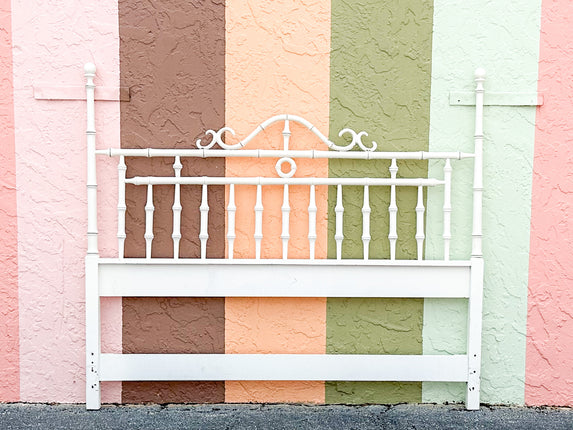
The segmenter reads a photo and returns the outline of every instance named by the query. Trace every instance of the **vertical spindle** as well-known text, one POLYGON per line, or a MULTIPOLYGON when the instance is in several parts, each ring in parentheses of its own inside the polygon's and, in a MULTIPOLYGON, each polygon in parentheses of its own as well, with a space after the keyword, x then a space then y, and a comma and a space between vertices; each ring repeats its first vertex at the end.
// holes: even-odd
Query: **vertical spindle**
POLYGON ((145 212, 146 228, 144 236, 146 243, 146 258, 151 258, 152 242, 154 237, 153 230, 153 217, 155 208, 153 202, 153 187, 150 183, 147 186, 147 200, 145 208, 145 212))
POLYGON ((118 167, 118 203, 117 207, 118 215, 118 228, 117 232, 118 246, 118 255, 120 259, 124 259, 124 248, 126 236, 125 227, 126 209, 125 190, 126 186, 125 182, 126 178, 126 172, 127 168, 125 162, 125 158, 122 154, 119 158, 118 167))
POLYGON ((199 237, 201 245, 201 258, 204 259, 206 258, 206 249, 208 237, 208 213, 209 213, 207 184, 202 184, 202 198, 200 208, 200 215, 201 213, 200 222, 200 230, 199 237))
POLYGON ((423 258, 423 245, 425 237, 424 228, 424 213, 425 209, 423 201, 424 195, 424 191, 423 186, 418 186, 418 196, 416 210, 416 225, 417 223, 416 233, 415 237, 417 242, 417 258, 420 262, 423 258))
POLYGON ((335 217, 336 229, 335 233, 336 249, 336 257, 339 261, 342 257, 342 243, 344 238, 343 233, 343 217, 344 209, 342 199, 342 185, 338 183, 337 190, 337 203, 335 207, 335 217))
POLYGON ((369 260, 369 244, 371 239, 370 230, 370 224, 371 208, 369 202, 369 186, 365 184, 364 189, 364 199, 362 211, 363 229, 362 237, 363 245, 363 256, 364 260, 369 260))
MULTIPOLYGON (((173 254, 175 259, 179 258, 180 243, 181 235, 181 216, 182 208, 180 196, 180 184, 175 184, 174 197, 174 202, 172 207, 173 215, 173 231, 172 235, 173 245, 173 254)), ((173 166, 175 177, 179 178, 181 175, 182 166, 180 156, 176 156, 173 166)))
POLYGON ((290 238, 289 229, 290 216, 289 193, 289 188, 288 184, 285 184, 283 190, 283 204, 281 208, 282 216, 282 231, 281 236, 283 249, 282 256, 283 259, 288 259, 288 243, 290 238))
POLYGON ((235 199, 235 195, 234 184, 230 184, 229 189, 229 202, 227 208, 227 214, 228 230, 227 234, 228 252, 228 258, 233 260, 234 256, 234 241, 236 236, 235 233, 235 214, 236 210, 235 199))
POLYGON ((451 199, 451 183, 452 169, 450 159, 446 159, 444 167, 444 195, 443 218, 444 226, 443 233, 444 255, 444 260, 449 261, 450 257, 451 226, 451 214, 452 210, 451 199))
MULTIPOLYGON (((390 244, 390 256, 391 260, 395 260, 396 256, 396 244, 398 236, 397 233, 397 216, 398 210, 396 198, 396 186, 391 184, 391 192, 389 209, 389 234, 388 236, 390 244)), ((391 165, 389 169, 391 175, 391 179, 396 179, 397 176, 398 168, 396 159, 392 159, 391 165)))
POLYGON ((254 235, 255 243, 255 255, 257 260, 261 258, 261 242, 263 237, 262 224, 263 207, 262 200, 262 185, 257 185, 256 197, 256 201, 254 209, 255 213, 255 231, 254 235))
POLYGON ((289 123, 288 116, 287 114, 284 123, 284 128, 282 133, 283 137, 283 147, 284 151, 288 151, 289 149, 289 141, 291 134, 289 127, 289 123))
POLYGON ((315 259, 315 243, 317 238, 316 227, 316 218, 317 210, 315 194, 315 185, 310 185, 310 193, 308 210, 309 220, 309 230, 308 237, 309 243, 310 259, 313 260, 315 259))

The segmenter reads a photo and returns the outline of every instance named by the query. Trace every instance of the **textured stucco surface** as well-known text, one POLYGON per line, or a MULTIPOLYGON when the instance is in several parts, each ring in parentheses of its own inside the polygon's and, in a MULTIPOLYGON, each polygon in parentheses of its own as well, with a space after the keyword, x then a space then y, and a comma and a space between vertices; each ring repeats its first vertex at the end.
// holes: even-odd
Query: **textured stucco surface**
MULTIPOLYGON (((202 137, 207 129, 219 129, 224 123, 225 6, 223 1, 192 2, 177 0, 159 3, 136 0, 119 0, 119 17, 121 85, 130 88, 131 101, 121 105, 121 147, 194 148, 196 138, 202 137)), ((224 307, 220 299, 192 299, 173 301, 162 299, 147 299, 143 301, 124 299, 123 306, 124 352, 172 352, 176 350, 195 353, 197 348, 211 352, 224 352, 224 307), (153 320, 154 331, 146 329, 153 320)), ((160 402, 180 402, 223 401, 224 383, 208 383, 184 382, 172 384, 124 384, 123 400, 129 402, 151 401, 160 402)), ((173 257, 172 224, 173 186, 154 187, 154 224, 153 257, 173 257)), ((198 257, 200 252, 199 231, 199 210, 201 191, 199 186, 186 186, 181 189, 182 210, 180 257, 198 257)), ((126 257, 141 257, 145 254, 144 227, 145 187, 128 186, 126 190, 127 218, 126 257)), ((207 249, 208 257, 224 257, 224 191, 222 187, 209 187, 209 237, 207 249)), ((127 160, 127 175, 147 174, 173 176, 173 159, 127 160)), ((182 176, 197 175, 224 176, 224 160, 183 160, 182 176)))
MULTIPOLYGON (((121 146, 125 148, 195 148, 195 139, 203 137, 206 129, 219 129, 224 123, 224 63, 225 35, 224 4, 220 0, 197 3, 178 0, 160 4, 137 0, 120 0, 119 6, 120 57, 121 61, 121 85, 130 89, 130 102, 121 104, 121 146)), ((173 185, 154 188, 155 221, 152 257, 173 256, 172 223, 173 185)), ((196 258, 199 254, 198 228, 200 196, 200 186, 184 186, 180 192, 183 206, 181 229, 182 234, 180 256, 196 258)), ((144 225, 145 187, 128 186, 126 191, 128 200, 126 254, 130 257, 143 257, 145 252, 144 225)), ((214 186, 210 191, 209 257, 222 257, 224 251, 222 210, 224 202, 223 188, 214 186)), ((140 174, 173 175, 173 158, 147 160, 143 159, 128 160, 128 177, 140 174)), ((224 176, 224 160, 183 159, 184 169, 181 174, 224 176)))
MULTIPOLYGON (((487 403, 520 404, 524 402, 526 305, 527 299, 530 209, 535 107, 485 106, 483 250, 485 265, 481 400, 487 403)), ((432 78, 430 150, 452 150, 473 151, 474 111, 472 107, 449 106, 448 92, 459 90, 472 91, 475 87, 473 79, 476 67, 484 67, 488 75, 485 84, 486 91, 509 92, 536 92, 540 1, 516 1, 492 2, 435 0, 432 78)), ((424 312, 424 353, 465 352, 466 304, 462 301, 426 300, 424 312)), ((471 189, 473 171, 472 162, 458 161, 454 167, 454 178, 460 182, 453 189, 452 200, 454 205, 453 220, 452 258, 469 258, 471 242, 471 225, 467 222, 472 212, 471 189)), ((428 199, 428 240, 426 251, 431 258, 441 258, 441 215, 443 200, 438 190, 432 190, 428 199)), ((462 401, 465 397, 465 387, 461 384, 424 383, 423 401, 462 401)), ((442 165, 431 163, 429 175, 441 175, 442 165)))
MULTIPOLYGON (((325 302, 323 298, 306 299, 292 298, 233 298, 231 303, 227 303, 225 317, 227 321, 226 344, 226 353, 290 353, 323 354, 325 341, 324 327, 326 322, 324 310, 325 302)), ((324 402, 324 386, 322 382, 274 381, 226 381, 225 402, 324 402)))
MULTIPOLYGON (((224 349, 224 299, 190 298, 123 298, 123 318, 125 322, 123 326, 123 353, 156 353, 160 352, 177 354, 190 353, 222 353, 224 349)), ((224 383, 208 381, 204 382, 123 382, 122 399, 123 403, 179 403, 222 402, 224 398, 224 383)))
MULTIPOLYGON (((89 2, 85 1, 43 1, 17 0, 12 2, 14 93, 16 168, 18 191, 18 228, 19 280, 21 401, 54 402, 81 402, 85 400, 84 369, 84 263, 87 223, 85 180, 85 101, 42 101, 33 99, 32 85, 43 82, 52 85, 83 85, 83 63, 90 61, 98 65, 97 85, 118 86, 118 60, 117 5, 114 1, 89 2)), ((96 103, 97 146, 113 146, 119 138, 119 108, 116 102, 96 103)), ((102 159, 98 169, 99 184, 113 192, 98 197, 102 208, 113 207, 117 179, 109 160, 102 159)), ((115 247, 115 224, 110 213, 102 211, 100 215, 100 251, 103 256, 113 255, 115 247)), ((106 349, 117 351, 121 331, 106 331, 104 340, 106 349)), ((107 301, 103 310, 109 320, 120 317, 116 301, 107 301)), ((104 401, 119 401, 117 384, 108 385, 104 392, 104 401)))
MULTIPOLYGON (((86 220, 85 177, 85 103, 81 101, 50 101, 33 99, 33 85, 84 85, 82 65, 89 60, 99 67, 95 85, 117 87, 120 83, 120 42, 123 47, 121 85, 131 88, 131 102, 110 102, 96 102, 97 147, 134 147, 191 147, 205 129, 229 125, 238 132, 229 142, 247 135, 261 121, 274 114, 290 112, 304 116, 337 142, 339 130, 345 126, 368 131, 381 149, 426 149, 430 114, 429 150, 473 150, 473 107, 449 106, 448 91, 474 89, 473 72, 478 65, 487 68, 486 91, 536 92, 537 87, 540 16, 541 36, 538 90, 545 95, 545 105, 536 111, 530 107, 486 107, 484 246, 486 269, 482 380, 482 401, 489 403, 573 405, 571 362, 573 296, 569 287, 571 244, 569 186, 572 84, 571 3, 564 0, 542 0, 492 2, 435 0, 431 2, 332 1, 332 48, 331 52, 331 2, 261 0, 189 2, 170 0, 159 6, 140 0, 89 2, 85 0, 0 0, 0 324, 0 401, 51 402, 84 402, 84 268, 86 220)), ((466 314, 464 301, 426 301, 290 299, 132 299, 103 299, 102 304, 102 348, 104 352, 323 352, 453 353, 465 351, 466 314)), ((103 383, 103 402, 321 402, 350 403, 464 400, 464 384, 394 384, 337 382, 284 382, 125 383, 103 383)), ((116 160, 98 158, 100 255, 116 256, 116 160)), ((460 184, 454 188, 453 258, 468 258, 470 227, 472 166, 469 160, 454 163, 460 184)), ((156 225, 153 256, 171 256, 171 211, 173 187, 155 189, 156 225)), ((128 256, 143 256, 144 190, 129 186, 128 256)), ((345 230, 355 232, 343 247, 348 256, 361 257, 361 189, 345 188, 345 230)), ((246 164, 242 160, 235 163, 185 163, 183 174, 274 174, 274 162, 246 164)), ((280 192, 265 197, 264 257, 280 257, 280 192)), ((182 256, 198 256, 198 189, 186 188, 182 256)), ((252 208, 255 200, 254 187, 242 191, 246 206, 238 212, 237 254, 241 257, 254 256, 252 208)), ((400 189, 399 257, 414 256, 414 197, 400 189)), ((434 189, 428 197, 428 257, 442 257, 442 193, 434 189)), ((211 192, 209 257, 224 255, 224 190, 211 192)), ((388 257, 387 192, 371 193, 373 211, 384 219, 373 232, 372 257, 388 257)), ((353 175, 367 172, 360 163, 311 163, 298 162, 298 175, 353 175)), ((326 189, 319 189, 317 256, 327 256, 327 215, 326 189)), ((172 158, 163 162, 129 160, 128 176, 144 171, 172 175, 172 158)), ((308 132, 292 124, 291 148, 324 148, 308 132)), ((291 220, 306 217, 308 190, 292 188, 291 220)), ((291 231, 291 256, 307 257, 306 228, 291 231)), ((249 147, 281 147, 280 127, 274 126, 249 147)), ((425 164, 402 164, 400 175, 425 175, 425 164)), ((388 163, 378 163, 369 175, 388 176, 388 163)), ((441 176, 442 164, 430 163, 429 176, 441 176)))
MULTIPOLYGON (((259 123, 276 114, 291 113, 306 118, 325 134, 328 126, 330 23, 330 1, 264 1, 242 0, 227 3, 226 14, 227 51, 226 56, 226 124, 236 131, 237 137, 228 136, 228 143, 247 136, 259 123)), ((228 299, 226 303, 226 352, 302 352, 325 353, 325 299, 228 299)), ((324 402, 324 384, 320 382, 226 382, 226 401, 246 401, 324 402)), ((263 223, 267 226, 263 231, 262 258, 281 258, 281 220, 282 190, 278 187, 263 191, 263 223)), ((254 219, 255 187, 236 187, 236 199, 243 202, 236 212, 237 237, 235 247, 237 257, 254 257, 254 219)), ((289 257, 308 258, 308 251, 306 212, 309 191, 307 187, 290 187, 291 223, 289 257)), ((236 160, 227 161, 226 175, 276 176, 274 169, 275 160, 236 160)), ((326 258, 326 189, 319 187, 317 191, 317 202, 324 202, 317 209, 317 258, 326 258)), ((291 124, 291 149, 324 149, 323 144, 299 126, 291 124)), ((249 148, 282 148, 281 125, 275 125, 249 144, 249 148)), ((307 175, 328 176, 326 160, 297 161, 297 176, 307 175)))
POLYGON ((11 0, 1 0, 0 5, 0 62, 0 218, 0 401, 10 402, 19 400, 19 351, 18 276, 17 213, 15 148, 14 111, 12 57, 11 0))
POLYGON ((573 255, 572 248, 573 227, 571 216, 573 184, 571 174, 573 170, 572 136, 573 120, 572 109, 573 91, 573 4, 569 1, 543 1, 542 6, 538 91, 544 94, 545 103, 536 113, 535 154, 533 172, 533 185, 530 254, 525 401, 529 405, 573 405, 573 378, 572 369, 573 341, 573 291, 571 287, 573 255))
MULTIPOLYGON (((331 354, 341 353, 346 354, 420 354, 422 350, 421 337, 422 327, 421 300, 385 299, 373 299, 329 298, 327 302, 327 351, 331 354)), ((421 382, 406 383, 330 381, 326 383, 326 402, 331 403, 345 403, 354 404, 416 402, 421 402, 421 382)))
MULTIPOLYGON (((334 0, 332 4, 332 30, 330 116, 329 137, 336 142, 339 130, 345 127, 370 133, 364 143, 376 140, 379 150, 426 150, 428 145, 432 27, 432 2, 410 1, 381 3, 377 1, 350 2, 334 0)), ((327 314, 327 353, 421 353, 422 320, 423 300, 410 300, 328 299, 327 314)), ((351 403, 420 401, 421 384, 369 383, 327 383, 326 396, 327 402, 347 402, 351 403)), ((343 192, 345 239, 343 243, 343 257, 348 258, 362 258, 362 187, 344 187, 343 192)), ((416 189, 399 188, 397 194, 399 212, 397 258, 415 258, 415 223, 416 189)), ((372 227, 371 258, 389 258, 388 221, 389 188, 371 188, 372 227)), ((330 177, 361 176, 389 177, 389 162, 367 163, 329 160, 330 177)), ((427 163, 398 162, 398 177, 426 177, 427 163)), ((335 190, 331 189, 329 197, 329 257, 335 256, 334 223, 335 190)))

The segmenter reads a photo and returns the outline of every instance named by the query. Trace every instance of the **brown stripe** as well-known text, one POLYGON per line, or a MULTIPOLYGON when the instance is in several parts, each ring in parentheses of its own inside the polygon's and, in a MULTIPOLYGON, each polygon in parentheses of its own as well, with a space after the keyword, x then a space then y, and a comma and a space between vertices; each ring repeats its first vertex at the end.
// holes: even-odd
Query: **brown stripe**
MULTIPOLYGON (((123 353, 218 353, 224 351, 224 299, 162 298, 123 298, 123 353)), ((126 403, 175 403, 224 402, 224 382, 130 382, 123 383, 122 400, 126 403)))
MULTIPOLYGON (((120 61, 120 86, 130 88, 130 101, 121 104, 121 148, 190 148, 206 129, 218 129, 224 125, 225 87, 225 2, 190 2, 186 0, 152 3, 139 0, 119 0, 120 61)), ((123 353, 190 353, 207 352, 224 353, 224 299, 181 299, 131 298, 123 300, 123 353)), ((123 383, 124 402, 224 402, 224 382, 200 382, 162 383, 123 383)), ((173 186, 154 187, 155 222, 152 257, 169 257, 173 256, 172 231, 173 186)), ((144 187, 127 186, 126 193, 128 208, 126 222, 126 257, 143 257, 145 253, 144 228, 144 210, 146 195, 144 187)), ((198 241, 200 192, 197 186, 182 187, 181 257, 199 257, 198 241)), ((210 223, 207 255, 211 257, 224 257, 224 189, 214 187, 209 189, 210 223)), ((127 159, 128 175, 173 175, 173 159, 127 159)), ((225 171, 224 160, 183 160, 183 175, 193 174, 223 176, 225 171)))

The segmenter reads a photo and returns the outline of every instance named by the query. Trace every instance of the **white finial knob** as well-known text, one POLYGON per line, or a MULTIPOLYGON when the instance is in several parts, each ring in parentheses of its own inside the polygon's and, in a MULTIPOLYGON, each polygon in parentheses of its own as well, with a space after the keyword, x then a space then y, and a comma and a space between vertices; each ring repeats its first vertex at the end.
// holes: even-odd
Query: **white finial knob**
POLYGON ((86 77, 89 76, 95 76, 96 72, 96 68, 95 64, 91 63, 87 63, 84 67, 84 74, 86 77))
POLYGON ((486 76, 486 72, 485 69, 481 68, 477 68, 475 71, 475 76, 476 80, 484 80, 486 76))

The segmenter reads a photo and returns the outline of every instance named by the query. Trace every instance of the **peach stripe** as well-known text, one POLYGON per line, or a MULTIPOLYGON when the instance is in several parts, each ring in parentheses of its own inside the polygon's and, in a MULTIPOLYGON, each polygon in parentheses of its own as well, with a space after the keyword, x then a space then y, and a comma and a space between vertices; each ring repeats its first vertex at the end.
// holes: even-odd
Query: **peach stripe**
POLYGON ((0 153, 0 307, 0 374, 0 402, 11 402, 18 401, 20 393, 19 378, 19 347, 18 264, 17 223, 15 147, 12 53, 11 4, 10 0, 1 0, 0 5, 0 28, 4 29, 0 34, 0 140, 2 149, 0 153))
MULTIPOLYGON (((245 137, 261 122, 275 114, 290 113, 305 117, 326 134, 328 130, 329 108, 330 2, 302 2, 295 4, 286 0, 258 2, 240 1, 227 3, 226 14, 226 124, 237 132, 237 138, 245 137)), ((228 299, 226 303, 226 353, 283 353, 288 352, 325 353, 326 299, 228 299)), ((226 382, 226 402, 324 402, 324 386, 322 382, 226 382)), ((238 187, 235 192, 238 205, 236 214, 237 236, 234 255, 239 258, 254 257, 254 227, 253 208, 255 201, 255 187, 238 187)), ((282 188, 263 192, 264 222, 262 258, 281 258, 281 220, 282 188)), ((291 239, 289 245, 289 256, 306 258, 308 254, 307 227, 308 188, 291 187, 291 239)), ((226 176, 253 175, 275 176, 274 160, 257 161, 232 159, 226 164, 226 176)), ((317 240, 317 258, 326 258, 326 205, 327 189, 318 189, 317 240)), ((281 124, 276 124, 248 144, 252 148, 282 148, 281 124)), ((297 125, 291 125, 291 149, 322 149, 322 144, 297 125)), ((326 160, 320 163, 297 161, 297 175, 313 175, 328 176, 328 164, 326 160)))
POLYGON ((540 55, 538 91, 544 94, 545 104, 537 110, 532 201, 527 336, 526 375, 525 402, 529 405, 573 405, 573 380, 571 376, 571 358, 573 354, 573 293, 571 287, 573 260, 573 219, 570 214, 573 204, 573 182, 570 177, 573 170, 573 150, 571 145, 573 124, 573 57, 563 54, 573 49, 573 3, 568 0, 544 1, 542 5, 540 55))

